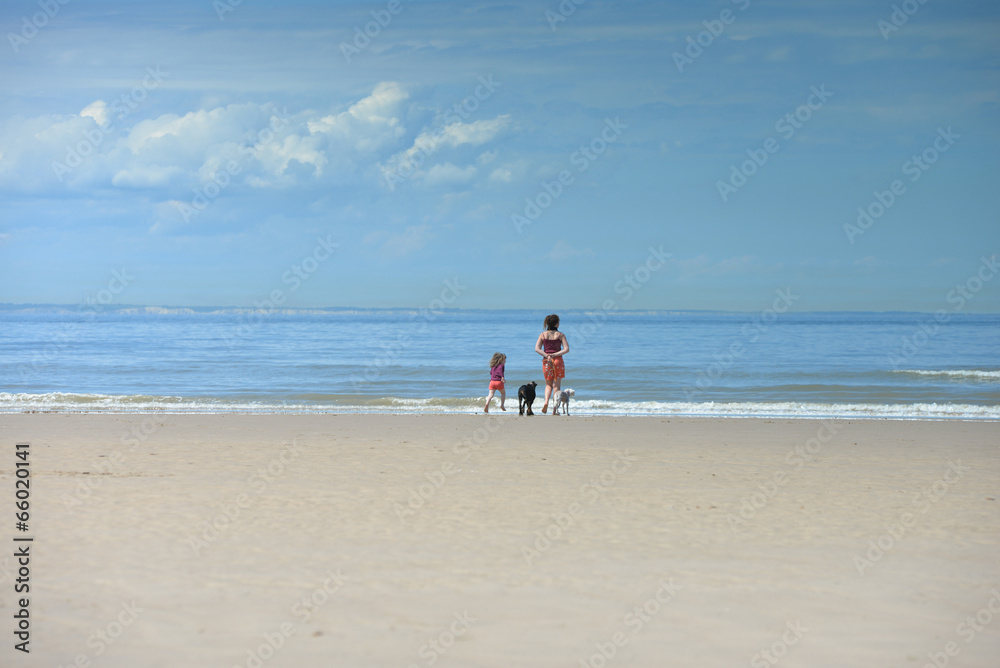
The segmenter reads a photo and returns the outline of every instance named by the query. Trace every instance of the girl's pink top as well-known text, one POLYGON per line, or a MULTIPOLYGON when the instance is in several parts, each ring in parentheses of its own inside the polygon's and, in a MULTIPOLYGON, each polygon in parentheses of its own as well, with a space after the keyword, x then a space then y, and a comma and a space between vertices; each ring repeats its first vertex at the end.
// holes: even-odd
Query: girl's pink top
POLYGON ((504 377, 504 370, 505 364, 501 363, 501 364, 491 368, 491 381, 501 381, 504 377))

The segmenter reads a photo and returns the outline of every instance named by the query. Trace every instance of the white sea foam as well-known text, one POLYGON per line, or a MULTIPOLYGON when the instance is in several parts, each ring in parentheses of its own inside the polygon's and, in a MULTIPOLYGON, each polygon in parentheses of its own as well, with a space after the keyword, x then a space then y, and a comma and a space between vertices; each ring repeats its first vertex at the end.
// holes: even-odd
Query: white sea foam
MULTIPOLYGON (((60 412, 117 413, 153 412, 166 413, 364 413, 387 414, 452 414, 479 413, 482 409, 485 397, 446 398, 342 397, 319 401, 250 401, 233 399, 165 397, 161 396, 51 393, 44 394, 0 393, 0 412, 60 412)), ((628 402, 585 399, 571 402, 571 414, 599 416, 661 416, 746 417, 910 419, 975 419, 1000 420, 1000 406, 925 403, 907 404, 855 404, 776 402, 628 402)), ((509 401, 507 413, 516 415, 516 401, 509 401)), ((495 401, 492 413, 502 415, 495 401)))
POLYGON ((733 417, 784 417, 899 418, 953 418, 1000 419, 1000 406, 983 406, 964 404, 860 404, 780 402, 605 402, 597 400, 574 401, 572 410, 582 413, 621 415, 659 415, 733 417))
POLYGON ((1000 381, 1000 370, 975 370, 958 369, 954 370, 896 370, 895 373, 908 374, 924 376, 940 376, 967 379, 974 379, 992 381, 1000 381))

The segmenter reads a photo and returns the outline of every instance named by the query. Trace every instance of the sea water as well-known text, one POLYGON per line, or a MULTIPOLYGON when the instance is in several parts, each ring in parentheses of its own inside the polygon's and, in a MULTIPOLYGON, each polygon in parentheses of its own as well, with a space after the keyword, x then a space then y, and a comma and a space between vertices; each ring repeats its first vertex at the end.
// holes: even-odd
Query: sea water
MULTIPOLYGON (((7 306, 0 308, 0 411, 328 412, 463 413, 481 411, 489 380, 488 360, 495 351, 506 354, 507 402, 516 410, 517 386, 535 380, 542 387, 541 357, 533 350, 546 312, 530 310, 452 310, 370 309, 266 310, 220 308, 110 308, 7 306)), ((570 344, 563 387, 576 389, 572 413, 611 415, 809 416, 1000 419, 1000 315, 845 312, 797 313, 770 310, 759 313, 633 311, 563 311, 561 328, 570 344)))

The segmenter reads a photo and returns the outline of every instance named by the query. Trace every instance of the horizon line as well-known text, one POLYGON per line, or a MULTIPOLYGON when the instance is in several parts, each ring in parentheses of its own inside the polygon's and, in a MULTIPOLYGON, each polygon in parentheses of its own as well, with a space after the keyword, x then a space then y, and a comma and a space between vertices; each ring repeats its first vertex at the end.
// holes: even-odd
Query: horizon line
MULTIPOLYGON (((162 305, 140 304, 57 303, 24 303, 0 302, 0 310, 43 308, 84 311, 115 311, 139 309, 187 310, 192 312, 217 311, 265 311, 271 313, 322 311, 416 311, 425 310, 437 312, 508 311, 536 311, 541 313, 552 310, 535 307, 454 307, 432 308, 428 306, 310 306, 262 308, 254 305, 162 305)), ((568 307, 558 310, 564 313, 661 313, 744 314, 760 313, 769 309, 736 310, 730 309, 639 308, 633 309, 620 308, 610 309, 587 307, 568 307)), ((789 310, 785 312, 797 314, 865 313, 934 315, 942 311, 950 315, 1000 315, 1000 311, 949 311, 942 309, 931 311, 891 309, 822 309, 818 310, 789 310)))

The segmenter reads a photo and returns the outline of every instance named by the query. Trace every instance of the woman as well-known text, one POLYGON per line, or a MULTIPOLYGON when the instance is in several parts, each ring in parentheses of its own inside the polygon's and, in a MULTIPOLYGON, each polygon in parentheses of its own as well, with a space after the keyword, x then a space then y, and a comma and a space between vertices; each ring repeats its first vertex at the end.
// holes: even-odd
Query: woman
POLYGON ((536 343, 535 351, 543 357, 543 374, 545 381, 545 397, 542 412, 546 413, 553 392, 559 392, 561 388, 561 380, 565 377, 565 372, 563 356, 569 352, 568 342, 564 334, 558 331, 560 319, 558 315, 552 314, 543 319, 546 330, 540 334, 536 343))

